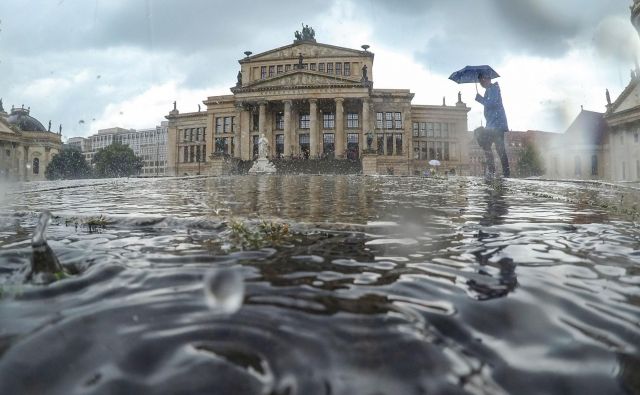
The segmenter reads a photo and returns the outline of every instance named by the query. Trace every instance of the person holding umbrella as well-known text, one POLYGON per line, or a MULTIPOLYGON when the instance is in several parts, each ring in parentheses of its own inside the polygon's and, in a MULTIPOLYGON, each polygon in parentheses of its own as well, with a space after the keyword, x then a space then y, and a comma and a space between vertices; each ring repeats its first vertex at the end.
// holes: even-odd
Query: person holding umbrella
POLYGON ((478 142, 483 150, 485 155, 487 166, 487 170, 490 176, 495 175, 495 166, 491 145, 494 144, 499 155, 502 167, 503 175, 506 178, 510 177, 510 170, 504 142, 504 134, 509 129, 498 83, 491 83, 491 77, 486 73, 480 72, 478 76, 478 80, 480 84, 485 90, 484 97, 477 93, 475 100, 484 105, 484 114, 486 121, 486 126, 484 130, 484 138, 480 138, 478 142), (484 144, 480 144, 482 139, 484 144))
POLYGON ((509 130, 500 90, 498 83, 491 83, 491 79, 500 76, 489 66, 483 65, 481 66, 467 66, 460 70, 453 73, 449 78, 458 83, 467 83, 472 82, 479 83, 485 90, 484 97, 477 93, 475 100, 484 105, 484 114, 486 121, 486 127, 478 127, 474 132, 479 145, 483 149, 486 160, 485 175, 490 176, 495 175, 495 165, 492 150, 492 145, 495 144, 501 162, 504 178, 510 177, 510 170, 504 142, 504 133, 509 130))

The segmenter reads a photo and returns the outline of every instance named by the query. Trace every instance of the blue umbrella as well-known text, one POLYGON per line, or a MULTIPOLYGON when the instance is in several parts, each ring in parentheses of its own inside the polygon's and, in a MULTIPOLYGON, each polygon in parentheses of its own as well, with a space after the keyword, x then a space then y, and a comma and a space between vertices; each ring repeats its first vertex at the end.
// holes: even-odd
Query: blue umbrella
POLYGON ((485 75, 492 79, 499 77, 498 73, 489 66, 487 65, 480 65, 478 66, 467 66, 462 69, 452 73, 449 79, 459 84, 462 83, 475 83, 479 82, 478 76, 481 74, 485 75))

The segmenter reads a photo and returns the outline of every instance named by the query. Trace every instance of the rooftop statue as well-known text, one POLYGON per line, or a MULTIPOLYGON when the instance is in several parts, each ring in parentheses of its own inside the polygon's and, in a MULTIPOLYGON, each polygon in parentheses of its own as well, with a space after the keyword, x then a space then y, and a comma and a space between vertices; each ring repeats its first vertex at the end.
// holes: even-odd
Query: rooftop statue
POLYGON ((315 41, 315 32, 313 28, 306 25, 302 24, 302 32, 298 31, 295 32, 295 37, 297 41, 315 41))

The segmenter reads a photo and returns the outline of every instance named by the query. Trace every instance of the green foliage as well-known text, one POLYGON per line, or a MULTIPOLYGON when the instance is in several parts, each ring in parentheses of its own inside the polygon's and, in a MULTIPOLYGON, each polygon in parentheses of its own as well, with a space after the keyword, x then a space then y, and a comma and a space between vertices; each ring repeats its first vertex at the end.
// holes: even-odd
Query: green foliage
POLYGON ((116 142, 105 148, 99 149, 93 157, 93 162, 95 165, 95 172, 98 177, 121 177, 133 175, 139 173, 143 166, 143 162, 141 158, 136 156, 131 148, 126 145, 116 142))
POLYGON ((539 176, 544 174, 544 168, 539 154, 535 146, 528 141, 524 143, 524 148, 521 153, 517 167, 518 174, 522 177, 539 176))
POLYGON ((64 149, 54 156, 45 170, 45 176, 48 180, 65 179, 73 179, 90 178, 92 175, 92 170, 90 166, 86 161, 82 153, 75 149, 64 149))
POLYGON ((255 227, 250 227, 241 222, 230 221, 229 227, 231 231, 230 240, 235 246, 244 249, 256 249, 268 246, 276 246, 281 245, 287 241, 291 236, 288 224, 284 224, 262 221, 255 227))

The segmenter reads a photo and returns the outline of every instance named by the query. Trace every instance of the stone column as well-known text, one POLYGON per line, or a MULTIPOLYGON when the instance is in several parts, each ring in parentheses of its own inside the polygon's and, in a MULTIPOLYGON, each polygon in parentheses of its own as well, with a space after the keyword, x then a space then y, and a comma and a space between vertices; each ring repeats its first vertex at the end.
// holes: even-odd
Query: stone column
POLYGON ((284 152, 283 154, 286 159, 291 155, 292 136, 291 121, 291 112, 292 100, 284 100, 284 152))
POLYGON ((22 168, 23 174, 23 180, 26 181, 29 179, 29 168, 28 170, 27 166, 29 163, 29 146, 26 145, 23 147, 24 151, 24 156, 22 168))
POLYGON ((259 133, 260 135, 265 134, 266 137, 266 107, 267 101, 263 101, 259 103, 259 133))
POLYGON ((343 106, 344 98, 336 98, 335 101, 336 110, 335 119, 335 154, 336 158, 340 158, 344 157, 345 153, 345 145, 344 122, 344 111, 343 106))
MULTIPOLYGON (((370 124, 369 101, 370 100, 367 98, 362 99, 362 100, 362 132, 360 138, 359 144, 360 148, 360 154, 362 154, 367 147, 367 133, 370 131, 375 132, 370 129, 371 124, 370 124)), ((373 136, 374 136, 372 148, 376 147, 375 146, 376 138, 374 132, 373 136)))
POLYGON ((239 157, 243 160, 250 160, 251 158, 250 125, 250 111, 244 107, 240 112, 240 140, 241 141, 237 142, 239 151, 239 157))
POLYGON ((13 148, 12 152, 13 158, 13 162, 12 175, 14 180, 19 180, 20 178, 21 171, 20 170, 20 163, 18 155, 18 153, 21 147, 19 143, 11 143, 13 148))
POLYGON ((310 137, 310 158, 314 159, 318 157, 319 152, 318 139, 318 130, 317 107, 317 99, 309 99, 310 117, 310 127, 309 131, 310 137))

